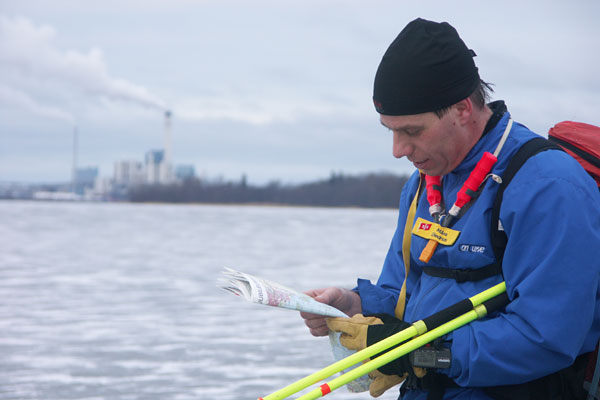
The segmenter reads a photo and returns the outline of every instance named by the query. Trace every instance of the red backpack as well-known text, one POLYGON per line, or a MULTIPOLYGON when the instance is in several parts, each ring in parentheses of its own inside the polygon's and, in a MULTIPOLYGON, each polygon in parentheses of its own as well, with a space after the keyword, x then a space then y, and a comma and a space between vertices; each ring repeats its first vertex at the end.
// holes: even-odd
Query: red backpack
MULTIPOLYGON (((498 227, 499 213, 504 191, 511 180, 528 158, 542 151, 553 149, 563 150, 576 159, 596 182, 600 190, 600 127, 588 124, 570 121, 564 121, 557 124, 549 130, 548 140, 540 137, 531 140, 523 145, 511 159, 502 177, 502 182, 499 187, 492 210, 491 227, 491 236, 492 244, 497 260, 501 260, 507 243, 506 235, 498 227)), ((563 382, 563 389, 568 386, 567 391, 562 393, 564 399, 581 398, 587 395, 589 399, 600 398, 598 391, 600 376, 600 360, 597 346, 595 351, 579 356, 573 366, 525 385, 530 385, 530 391, 536 388, 553 392, 552 382, 559 380, 563 382), (584 389, 586 394, 581 394, 584 389)))
MULTIPOLYGON (((549 141, 558 145, 564 149, 567 153, 574 157, 595 180, 600 190, 600 127, 584 123, 569 121, 565 121, 557 124, 549 130, 548 137, 549 141)), ((585 373, 585 380, 584 385, 594 398, 597 394, 598 382, 600 378, 600 369, 598 363, 598 346, 595 351, 589 357, 589 361, 585 373)))
POLYGON ((600 127, 584 123, 569 121, 565 121, 557 124, 549 130, 548 137, 549 141, 558 145, 577 160, 595 180, 600 189, 600 127))

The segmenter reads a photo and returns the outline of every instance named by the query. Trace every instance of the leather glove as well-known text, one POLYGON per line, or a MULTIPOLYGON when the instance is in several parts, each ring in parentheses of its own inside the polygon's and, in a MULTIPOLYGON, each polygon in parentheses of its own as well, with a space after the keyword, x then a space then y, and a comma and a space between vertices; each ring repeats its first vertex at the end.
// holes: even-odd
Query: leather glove
MULTIPOLYGON (((368 329, 366 345, 370 346, 411 326, 410 324, 404 321, 387 314, 376 314, 382 321, 384 325, 373 326, 368 329)), ((378 371, 386 375, 403 375, 407 374, 415 376, 417 378, 422 378, 427 373, 426 369, 418 367, 413 367, 410 362, 408 354, 407 354, 379 368, 378 371)), ((392 349, 398 346, 398 345, 379 353, 372 357, 375 358, 392 349)))
POLYGON ((397 375, 387 375, 383 374, 377 370, 375 370, 369 373, 369 377, 373 380, 369 386, 369 392, 371 396, 375 398, 380 396, 386 391, 392 387, 401 383, 405 380, 408 374, 405 374, 401 376, 397 375))
POLYGON ((329 318, 326 321, 328 328, 332 331, 341 332, 340 339, 340 343, 345 347, 351 350, 363 350, 367 345, 367 333, 369 325, 382 325, 383 321, 375 316, 366 317, 361 314, 357 314, 350 318, 341 317, 329 318))

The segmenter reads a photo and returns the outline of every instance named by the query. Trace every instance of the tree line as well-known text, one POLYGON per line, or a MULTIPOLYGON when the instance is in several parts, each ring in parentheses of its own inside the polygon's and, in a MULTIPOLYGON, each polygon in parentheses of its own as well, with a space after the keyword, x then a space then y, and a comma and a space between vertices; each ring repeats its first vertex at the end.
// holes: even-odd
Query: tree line
POLYGON ((399 199, 402 188, 408 179, 406 175, 397 175, 386 173, 372 173, 360 175, 348 175, 332 173, 329 178, 313 182, 293 185, 285 185, 276 181, 262 186, 255 186, 247 184, 245 177, 238 182, 209 182, 194 178, 167 185, 143 185, 130 188, 128 194, 129 200, 135 202, 209 203, 242 204, 267 204, 345 207, 394 208, 398 206, 399 199))

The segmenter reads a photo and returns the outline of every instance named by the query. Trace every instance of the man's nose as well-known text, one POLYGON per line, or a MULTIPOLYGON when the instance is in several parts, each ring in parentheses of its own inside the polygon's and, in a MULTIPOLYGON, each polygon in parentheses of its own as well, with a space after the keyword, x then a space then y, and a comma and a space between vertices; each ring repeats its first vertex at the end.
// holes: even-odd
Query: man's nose
POLYGON ((394 132, 393 137, 393 156, 396 158, 400 158, 405 157, 411 155, 413 151, 413 147, 405 137, 402 137, 402 134, 394 132))

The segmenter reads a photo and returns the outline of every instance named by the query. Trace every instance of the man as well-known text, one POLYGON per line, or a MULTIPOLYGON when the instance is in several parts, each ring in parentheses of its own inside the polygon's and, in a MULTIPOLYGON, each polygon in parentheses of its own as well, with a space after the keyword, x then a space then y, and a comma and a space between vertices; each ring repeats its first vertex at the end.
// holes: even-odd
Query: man
POLYGON ((523 144, 537 136, 524 126, 513 121, 503 102, 485 103, 491 87, 480 79, 473 52, 467 48, 454 28, 448 24, 417 19, 406 26, 386 51, 376 73, 373 100, 381 122, 393 134, 393 156, 406 157, 422 172, 416 171, 403 189, 400 201, 398 223, 377 284, 359 278, 356 289, 326 288, 306 292, 317 300, 334 306, 355 319, 328 319, 304 313, 303 317, 313 336, 325 335, 330 328, 342 332, 342 343, 363 343, 354 347, 359 349, 369 344, 365 336, 382 338, 404 328, 406 323, 384 315, 393 315, 409 322, 417 321, 505 280, 510 303, 503 310, 451 332, 435 348, 451 354, 448 368, 431 368, 416 375, 408 358, 380 370, 377 387, 370 390, 376 397, 408 376, 401 392, 402 399, 446 398, 451 399, 519 399, 574 398, 581 389, 567 387, 582 368, 573 366, 577 357, 594 350, 600 336, 600 196, 593 181, 573 158, 559 150, 542 151, 528 159, 505 190, 498 225, 508 238, 502 260, 496 260, 490 239, 491 209, 503 174, 511 158, 523 144), (491 169, 492 178, 483 182, 478 191, 454 218, 448 217, 448 211, 457 199, 457 194, 484 152, 496 152, 498 160, 491 169), (415 195, 417 199, 415 221, 439 222, 459 234, 454 243, 440 243, 426 254, 429 240, 416 234, 408 235, 410 252, 403 251, 405 227, 412 230, 416 222, 406 220, 415 195), (441 193, 446 210, 432 217, 424 188, 418 189, 423 175, 441 177, 441 193), (467 275, 457 280, 455 272, 459 269, 468 271, 467 275), (488 271, 482 275, 470 274, 471 270, 488 271), (362 318, 373 314, 380 318, 362 318))

